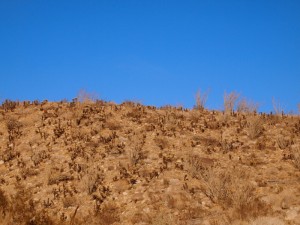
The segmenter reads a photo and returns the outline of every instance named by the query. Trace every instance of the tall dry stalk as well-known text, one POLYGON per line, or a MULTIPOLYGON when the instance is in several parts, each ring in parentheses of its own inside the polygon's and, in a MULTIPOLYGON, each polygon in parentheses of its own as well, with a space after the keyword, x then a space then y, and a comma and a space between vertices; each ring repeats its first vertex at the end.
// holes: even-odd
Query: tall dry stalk
POLYGON ((235 92, 232 92, 228 94, 225 91, 224 96, 224 109, 225 113, 231 113, 234 109, 236 105, 237 101, 239 98, 239 94, 235 92))
POLYGON ((276 98, 272 98, 272 103, 274 111, 276 115, 279 115, 283 113, 283 108, 279 101, 277 100, 274 99, 276 98))
POLYGON ((199 89, 198 92, 197 92, 195 97, 196 101, 196 105, 194 107, 195 109, 200 110, 204 110, 206 102, 208 97, 208 93, 207 91, 202 93, 201 92, 199 89))
POLYGON ((250 113, 257 112, 259 105, 260 104, 247 100, 246 98, 242 98, 239 102, 238 100, 237 107, 237 111, 241 113, 243 112, 246 113, 250 113))

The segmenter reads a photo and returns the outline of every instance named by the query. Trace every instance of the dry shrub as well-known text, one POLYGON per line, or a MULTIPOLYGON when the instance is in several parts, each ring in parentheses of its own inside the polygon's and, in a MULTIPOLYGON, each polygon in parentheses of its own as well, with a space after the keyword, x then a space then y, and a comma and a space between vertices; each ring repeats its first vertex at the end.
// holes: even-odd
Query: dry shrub
POLYGON ((6 112, 10 110, 11 111, 12 111, 16 108, 19 103, 19 102, 14 101, 7 99, 2 103, 1 107, 6 111, 6 112))
POLYGON ((9 141, 14 141, 15 139, 20 137, 21 136, 21 132, 20 129, 22 126, 22 125, 19 121, 14 118, 10 118, 6 123, 7 130, 9 135, 9 141))
POLYGON ((231 188, 234 181, 232 175, 229 173, 218 171, 214 168, 210 169, 202 172, 202 173, 198 175, 201 176, 204 181, 204 183, 203 190, 206 196, 210 198, 211 201, 215 203, 219 203, 225 206, 233 204, 232 203, 232 192, 231 188))
POLYGON ((266 149, 267 145, 268 144, 266 144, 268 140, 266 136, 263 135, 259 138, 258 139, 255 145, 255 146, 258 150, 262 150, 266 149))
POLYGON ((210 159, 211 158, 200 157, 199 155, 195 154, 189 154, 187 157, 187 164, 186 166, 188 171, 191 175, 193 177, 200 179, 202 178, 203 174, 207 173, 207 170, 214 166, 214 160, 210 159))
POLYGON ((48 216, 47 212, 43 210, 39 211, 36 208, 36 206, 33 200, 31 191, 27 189, 20 185, 17 185, 16 188, 17 192, 11 199, 10 203, 1 191, 0 196, 1 205, 5 208, 7 216, 6 216, 5 220, 7 224, 38 225, 51 225, 56 223, 48 216))
POLYGON ((231 113, 234 109, 236 104, 239 97, 239 94, 235 93, 237 92, 232 92, 228 94, 225 91, 224 98, 224 109, 225 113, 231 113))
POLYGON ((285 225, 286 223, 282 220, 278 218, 274 217, 258 217, 258 218, 250 222, 249 225, 285 225))
POLYGON ((6 211, 8 210, 9 203, 7 198, 5 194, 4 195, 4 191, 0 189, 0 213, 4 216, 6 215, 6 211))
POLYGON ((75 196, 69 196, 65 197, 63 200, 62 199, 63 203, 64 208, 67 208, 76 206, 78 203, 78 202, 75 196))
POLYGON ((41 210, 43 211, 36 212, 33 217, 30 221, 25 224, 27 225, 54 225, 55 223, 50 217, 46 211, 45 210, 41 210))
POLYGON ((187 204, 187 206, 183 211, 182 209, 178 216, 178 220, 184 222, 179 224, 186 224, 185 222, 192 220, 196 220, 200 218, 205 214, 205 210, 201 205, 197 205, 197 206, 191 204, 187 204))
POLYGON ((131 121, 136 122, 140 121, 140 120, 144 114, 143 110, 141 109, 143 108, 139 108, 135 107, 130 110, 132 111, 130 111, 125 115, 129 118, 130 118, 131 121))
POLYGON ((288 148, 291 144, 291 140, 290 139, 283 136, 283 135, 279 135, 281 136, 277 137, 276 141, 277 143, 279 148, 283 150, 288 148))
POLYGON ((95 220, 96 224, 103 225, 108 225, 113 224, 117 222, 120 222, 120 214, 118 206, 114 203, 112 202, 108 202, 104 204, 101 209, 96 211, 95 214, 95 220))
POLYGON ((300 146, 293 146, 292 151, 292 157, 295 167, 300 170, 300 146))
POLYGON ((104 179, 104 176, 103 171, 102 171, 97 168, 89 168, 86 173, 84 177, 82 179, 83 190, 90 194, 90 195, 94 193, 102 183, 104 179))
POLYGON ((201 110, 201 111, 204 110, 205 105, 208 97, 208 92, 201 93, 200 90, 196 93, 196 106, 195 104, 194 109, 201 110))
POLYGON ((15 150, 14 149, 14 148, 9 147, 8 149, 4 150, 2 154, 0 154, 0 159, 4 161, 4 162, 8 162, 20 156, 20 152, 19 152, 15 150))
POLYGON ((144 155, 141 148, 136 147, 134 148, 133 149, 129 151, 129 158, 131 165, 136 166, 138 162, 144 158, 144 155))
POLYGON ((120 130, 122 126, 121 127, 120 121, 109 120, 104 124, 104 128, 107 128, 111 130, 120 130))
POLYGON ((232 219, 237 219, 246 220, 250 218, 255 218, 259 216, 264 215, 268 212, 267 205, 258 198, 255 194, 255 187, 249 183, 248 178, 246 171, 234 169, 230 169, 224 172, 214 168, 206 171, 202 176, 204 183, 202 189, 205 194, 210 198, 212 202, 220 204, 224 209, 232 209, 232 219))
POLYGON ((250 138, 251 139, 255 139, 259 137, 263 132, 264 131, 263 124, 263 120, 259 117, 255 116, 251 116, 248 121, 248 134, 250 138))
POLYGON ((250 113, 257 112, 259 105, 257 103, 250 101, 245 98, 242 98, 237 104, 237 111, 241 113, 250 113))
MULTIPOLYGON (((212 225, 232 225, 232 223, 229 218, 225 215, 221 215, 216 218, 213 218, 209 220, 209 224, 212 225)), ((240 225, 244 225, 242 224, 237 224, 240 225)))
POLYGON ((162 150, 168 147, 169 147, 169 143, 167 139, 164 137, 158 137, 154 138, 154 141, 157 146, 162 150))
POLYGON ((221 145, 221 144, 216 138, 208 136, 201 136, 196 135, 192 136, 191 144, 193 148, 193 146, 201 145, 207 147, 216 147, 221 145))
POLYGON ((283 113, 284 111, 282 106, 281 103, 273 98, 272 101, 273 108, 276 115, 279 115, 283 113))
POLYGON ((176 223, 176 219, 171 214, 167 214, 163 212, 160 212, 153 217, 152 220, 150 224, 153 225, 165 225, 174 224, 179 224, 177 223, 176 223))
POLYGON ((150 224, 152 220, 151 214, 143 212, 143 210, 138 210, 130 219, 131 224, 139 224, 143 223, 150 224))
MULTIPOLYGON (((266 215, 268 212, 269 208, 266 203, 261 200, 256 196, 255 195, 255 188, 251 185, 245 181, 243 181, 245 182, 240 184, 239 183, 238 188, 233 196, 234 217, 244 220, 246 219, 255 218, 262 215, 266 215)), ((233 187, 231 188, 235 188, 237 187, 233 187)))
POLYGON ((88 93, 86 90, 82 89, 78 92, 77 98, 76 98, 79 102, 84 103, 91 103, 95 102, 97 98, 97 94, 93 93, 88 93))
POLYGON ((13 222, 17 224, 21 224, 26 221, 26 223, 30 221, 33 217, 33 214, 35 210, 34 204, 32 198, 32 193, 28 190, 26 189, 22 186, 17 186, 17 192, 13 199, 14 199, 11 205, 12 218, 13 222))

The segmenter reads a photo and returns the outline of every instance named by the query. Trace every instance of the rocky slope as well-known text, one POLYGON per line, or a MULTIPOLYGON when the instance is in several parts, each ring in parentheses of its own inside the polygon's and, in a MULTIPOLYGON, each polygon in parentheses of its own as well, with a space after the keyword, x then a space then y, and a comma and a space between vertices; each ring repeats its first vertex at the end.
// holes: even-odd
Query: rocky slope
POLYGON ((300 224, 300 116, 226 112, 201 110, 191 110, 169 106, 157 108, 126 101, 120 105, 102 101, 90 102, 13 102, 7 101, 2 104, 0 114, 0 224, 7 224, 146 224, 204 224, 208 225, 227 224, 258 224, 300 224))

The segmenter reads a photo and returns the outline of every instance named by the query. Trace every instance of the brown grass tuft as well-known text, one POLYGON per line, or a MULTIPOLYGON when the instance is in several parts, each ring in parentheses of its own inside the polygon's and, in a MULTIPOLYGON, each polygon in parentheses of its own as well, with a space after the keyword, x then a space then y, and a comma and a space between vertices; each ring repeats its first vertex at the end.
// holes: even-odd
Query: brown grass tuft
POLYGON ((251 139, 255 139, 259 137, 263 132, 264 130, 263 125, 263 121, 260 117, 256 116, 250 116, 248 122, 248 134, 250 138, 251 139))

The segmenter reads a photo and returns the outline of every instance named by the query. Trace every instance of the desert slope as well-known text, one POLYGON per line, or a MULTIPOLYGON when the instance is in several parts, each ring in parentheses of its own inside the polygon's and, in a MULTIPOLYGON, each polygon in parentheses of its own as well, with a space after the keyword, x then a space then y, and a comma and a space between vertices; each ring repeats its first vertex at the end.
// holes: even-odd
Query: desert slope
POLYGON ((1 224, 157 224, 204 224, 208 225, 225 224, 300 224, 300 116, 226 112, 178 108, 169 106, 157 108, 126 101, 120 105, 102 101, 90 102, 13 102, 7 101, 2 104, 0 111, 0 218, 1 224))

